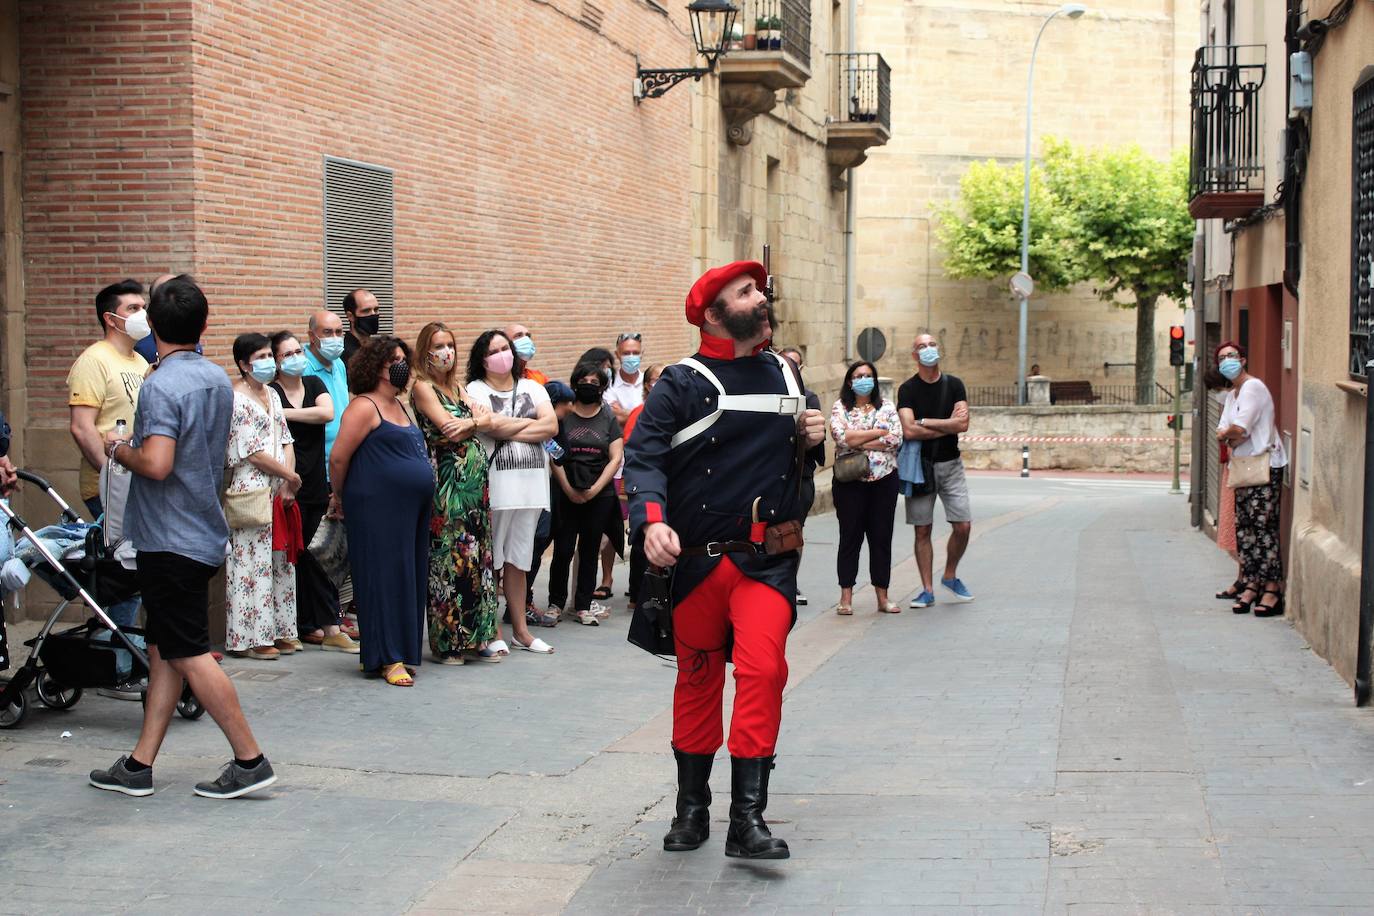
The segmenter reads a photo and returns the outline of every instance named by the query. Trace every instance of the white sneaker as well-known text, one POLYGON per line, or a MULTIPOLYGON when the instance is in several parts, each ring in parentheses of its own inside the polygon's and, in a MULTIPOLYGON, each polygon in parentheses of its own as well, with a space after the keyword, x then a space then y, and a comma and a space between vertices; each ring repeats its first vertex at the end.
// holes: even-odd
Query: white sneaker
POLYGON ((577 611, 577 618, 579 623, 585 626, 599 626, 599 620, 595 612, 590 609, 577 611))
POLYGON ((594 600, 592 600, 590 608, 590 612, 599 620, 608 619, 611 615, 611 610, 609 606, 605 606, 594 600))

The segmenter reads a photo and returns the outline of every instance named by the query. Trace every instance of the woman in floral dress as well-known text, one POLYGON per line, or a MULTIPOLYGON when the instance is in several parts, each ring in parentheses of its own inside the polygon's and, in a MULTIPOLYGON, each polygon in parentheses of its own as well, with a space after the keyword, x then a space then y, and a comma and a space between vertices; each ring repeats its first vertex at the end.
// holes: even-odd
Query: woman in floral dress
MULTIPOLYGON (((270 518, 266 525, 230 529, 230 551, 226 566, 226 652, 237 657, 271 660, 299 649, 297 635, 296 573, 283 550, 273 551, 273 526, 270 518)), ((234 382, 234 404, 226 464, 232 470, 226 493, 241 493, 269 487, 275 496, 290 505, 302 482, 296 471, 292 440, 277 392, 267 386, 276 375, 276 364, 267 336, 248 332, 235 339, 233 351, 240 378, 234 382)))
POLYGON ((428 608, 428 634, 430 650, 442 664, 463 664, 462 651, 476 650, 479 658, 499 661, 499 653, 486 645, 495 638, 497 600, 491 548, 490 511, 487 487, 488 459, 474 433, 487 428, 490 415, 483 407, 471 407, 458 377, 454 334, 441 322, 433 322, 422 328, 416 344, 417 379, 410 395, 437 475, 431 524, 428 608))

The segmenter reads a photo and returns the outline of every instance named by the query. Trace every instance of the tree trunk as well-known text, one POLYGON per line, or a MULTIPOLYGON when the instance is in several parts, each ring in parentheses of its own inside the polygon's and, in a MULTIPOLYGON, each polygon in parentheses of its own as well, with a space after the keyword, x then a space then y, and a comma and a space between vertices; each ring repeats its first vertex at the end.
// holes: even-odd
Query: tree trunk
POLYGON ((1156 297, 1139 298, 1136 307, 1137 312, 1135 362, 1136 403, 1147 405, 1156 403, 1155 332, 1156 297))

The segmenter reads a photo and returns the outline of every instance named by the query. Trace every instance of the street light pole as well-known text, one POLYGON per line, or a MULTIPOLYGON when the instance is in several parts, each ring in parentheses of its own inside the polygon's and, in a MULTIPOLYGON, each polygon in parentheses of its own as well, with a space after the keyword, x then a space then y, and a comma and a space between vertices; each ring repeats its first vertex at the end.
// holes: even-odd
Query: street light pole
MULTIPOLYGON (((1047 25, 1062 13, 1075 20, 1086 12, 1086 6, 1079 3, 1067 3, 1058 8, 1044 20, 1035 39, 1028 69, 1026 101, 1026 126, 1024 159, 1023 204, 1021 235, 1021 254, 1020 265, 1022 273, 1029 273, 1030 178, 1031 162, 1033 78, 1035 61, 1039 43, 1047 25)), ((1017 404, 1024 405, 1027 397, 1026 378, 1028 314, 1028 297, 1022 296, 1019 305, 1018 342, 1017 404)))

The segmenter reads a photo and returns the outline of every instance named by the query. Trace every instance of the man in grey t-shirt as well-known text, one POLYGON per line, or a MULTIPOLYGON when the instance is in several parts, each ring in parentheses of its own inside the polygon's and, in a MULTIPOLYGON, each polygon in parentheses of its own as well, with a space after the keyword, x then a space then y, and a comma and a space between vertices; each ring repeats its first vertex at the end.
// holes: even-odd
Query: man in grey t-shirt
POLYGON ((235 755, 216 780, 196 784, 195 793, 212 798, 235 798, 265 788, 277 780, 270 764, 261 752, 241 710, 235 688, 211 655, 208 628, 209 582, 224 561, 229 533, 219 501, 234 398, 226 373, 194 351, 208 320, 208 302, 191 277, 183 275, 164 282, 155 292, 147 311, 158 348, 159 368, 141 388, 132 442, 108 436, 107 457, 133 472, 125 532, 137 550, 137 579, 147 617, 149 680, 142 731, 134 750, 109 768, 90 772, 90 785, 134 796, 153 795, 152 767, 181 694, 183 679, 225 734, 235 755))

